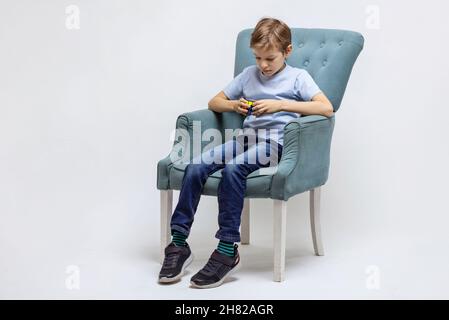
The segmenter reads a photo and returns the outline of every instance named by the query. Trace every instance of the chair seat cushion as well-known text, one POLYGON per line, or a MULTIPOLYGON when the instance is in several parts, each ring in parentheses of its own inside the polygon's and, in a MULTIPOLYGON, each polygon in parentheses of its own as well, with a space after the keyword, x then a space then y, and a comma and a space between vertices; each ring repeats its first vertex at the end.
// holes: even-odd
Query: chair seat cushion
MULTIPOLYGON (((265 198, 270 197, 270 191, 272 178, 276 171, 277 166, 267 168, 262 168, 251 173, 247 178, 247 186, 245 194, 245 197, 258 198, 265 198)), ((169 179, 170 189, 179 190, 181 189, 184 174, 187 164, 175 164, 170 168, 169 179)), ((221 174, 222 168, 209 176, 204 186, 202 194, 206 195, 217 196, 218 186, 222 176, 221 174)))

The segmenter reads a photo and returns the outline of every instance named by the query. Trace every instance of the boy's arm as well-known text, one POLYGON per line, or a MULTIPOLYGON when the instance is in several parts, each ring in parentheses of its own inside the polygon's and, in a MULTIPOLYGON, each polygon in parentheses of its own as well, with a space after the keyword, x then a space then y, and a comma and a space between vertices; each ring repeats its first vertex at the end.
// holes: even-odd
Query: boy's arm
POLYGON ((229 100, 229 98, 225 95, 223 91, 221 91, 214 97, 210 100, 208 104, 208 108, 216 112, 230 112, 235 111, 241 114, 246 114, 245 104, 243 102, 242 104, 240 100, 229 100))
POLYGON ((218 112, 227 112, 234 111, 234 107, 238 102, 239 101, 233 100, 229 100, 227 96, 225 95, 223 91, 221 91, 208 102, 208 108, 211 110, 218 112))
POLYGON ((311 101, 301 101, 281 100, 281 111, 285 111, 299 113, 305 115, 322 115, 330 118, 333 114, 333 108, 332 104, 328 99, 323 93, 319 93, 312 97, 311 101))

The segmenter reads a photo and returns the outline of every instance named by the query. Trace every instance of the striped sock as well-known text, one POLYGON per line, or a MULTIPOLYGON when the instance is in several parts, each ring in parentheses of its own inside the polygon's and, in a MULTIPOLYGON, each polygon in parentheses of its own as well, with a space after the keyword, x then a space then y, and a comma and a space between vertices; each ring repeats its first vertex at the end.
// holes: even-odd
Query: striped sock
POLYGON ((234 243, 232 242, 227 242, 220 240, 217 247, 217 251, 225 255, 232 257, 234 256, 234 243))
POLYGON ((186 244, 186 242, 187 236, 177 231, 173 231, 172 234, 172 241, 175 245, 179 247, 181 246, 185 246, 186 244))

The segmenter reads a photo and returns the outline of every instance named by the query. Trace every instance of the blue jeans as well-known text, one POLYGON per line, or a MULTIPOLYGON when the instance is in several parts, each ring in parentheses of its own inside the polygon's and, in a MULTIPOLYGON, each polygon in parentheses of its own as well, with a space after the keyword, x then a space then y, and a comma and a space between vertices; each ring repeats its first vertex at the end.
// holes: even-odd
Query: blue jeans
POLYGON ((240 225, 246 187, 246 177, 252 172, 265 167, 278 163, 282 152, 282 145, 272 141, 266 140, 249 146, 247 142, 239 144, 244 147, 238 150, 239 143, 234 140, 221 145, 208 152, 202 154, 200 164, 193 161, 186 166, 178 202, 171 219, 171 231, 175 230, 187 236, 189 235, 190 231, 201 195, 208 176, 222 168, 222 177, 218 187, 218 197, 219 211, 218 218, 219 228, 214 237, 221 240, 231 242, 240 242, 240 225), (204 162, 205 156, 222 161, 204 162), (264 161, 259 157, 265 150, 264 161))

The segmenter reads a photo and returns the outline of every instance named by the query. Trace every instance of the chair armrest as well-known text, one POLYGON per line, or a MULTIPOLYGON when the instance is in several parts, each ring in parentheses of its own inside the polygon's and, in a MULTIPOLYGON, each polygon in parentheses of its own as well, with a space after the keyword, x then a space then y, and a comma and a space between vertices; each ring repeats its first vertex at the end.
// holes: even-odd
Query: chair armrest
POLYGON ((213 128, 215 129, 219 129, 221 125, 221 121, 220 114, 209 109, 202 109, 194 111, 185 113, 178 116, 177 122, 176 124, 176 128, 192 129, 193 125, 193 121, 201 121, 201 127, 202 131, 213 128))
MULTIPOLYGON (((176 123, 176 136, 171 150, 168 156, 158 162, 157 167, 157 188, 160 190, 165 190, 169 189, 169 171, 171 167, 174 164, 184 156, 183 152, 189 149, 189 159, 192 158, 193 141, 200 142, 202 134, 206 129, 216 129, 221 131, 221 118, 220 114, 208 109, 203 109, 191 112, 185 113, 178 116, 176 123), (200 127, 195 127, 195 129, 200 129, 200 131, 194 129, 194 125, 200 125, 200 127)), ((203 143, 200 144, 202 151, 203 143)))
POLYGON ((329 118, 317 115, 311 115, 290 121, 284 128, 284 143, 282 156, 272 180, 271 191, 271 198, 275 199, 286 200, 292 196, 322 185, 327 181, 329 171, 330 149, 332 136, 335 120, 335 115, 329 118))

